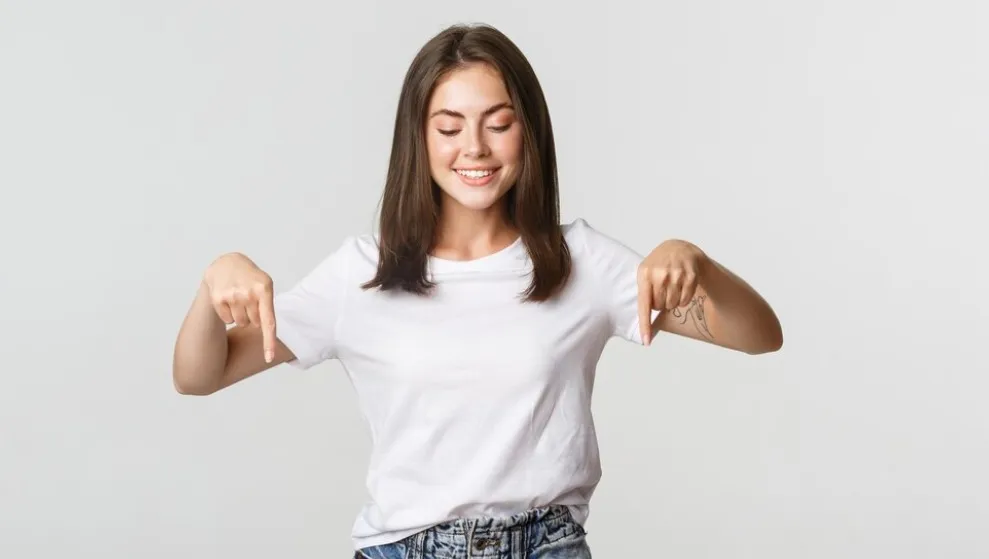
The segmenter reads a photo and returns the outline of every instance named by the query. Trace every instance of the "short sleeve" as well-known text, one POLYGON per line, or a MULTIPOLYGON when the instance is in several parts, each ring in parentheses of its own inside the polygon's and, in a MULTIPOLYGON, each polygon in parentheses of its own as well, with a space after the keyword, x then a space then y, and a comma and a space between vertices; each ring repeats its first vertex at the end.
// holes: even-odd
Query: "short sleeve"
POLYGON ((297 358, 289 363, 301 369, 307 369, 325 360, 335 358, 338 347, 338 325, 344 312, 349 266, 349 243, 345 242, 319 263, 306 275, 288 290, 275 294, 274 301, 276 336, 297 358))
MULTIPOLYGON (((578 219, 572 225, 583 241, 588 263, 598 288, 597 292, 600 299, 600 305, 608 315, 612 328, 612 335, 637 344, 643 343, 639 329, 637 272, 643 256, 623 243, 595 229, 582 219, 578 219)), ((656 316, 655 310, 652 316, 656 316)))

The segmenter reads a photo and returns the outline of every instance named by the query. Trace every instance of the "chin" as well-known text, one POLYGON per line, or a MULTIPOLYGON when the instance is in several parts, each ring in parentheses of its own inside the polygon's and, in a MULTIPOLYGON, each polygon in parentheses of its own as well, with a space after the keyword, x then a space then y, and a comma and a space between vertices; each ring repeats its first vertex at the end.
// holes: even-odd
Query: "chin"
POLYGON ((469 210, 478 211, 485 211, 495 206, 502 200, 504 193, 495 191, 489 192, 469 192, 455 191, 446 190, 446 197, 451 201, 469 210))

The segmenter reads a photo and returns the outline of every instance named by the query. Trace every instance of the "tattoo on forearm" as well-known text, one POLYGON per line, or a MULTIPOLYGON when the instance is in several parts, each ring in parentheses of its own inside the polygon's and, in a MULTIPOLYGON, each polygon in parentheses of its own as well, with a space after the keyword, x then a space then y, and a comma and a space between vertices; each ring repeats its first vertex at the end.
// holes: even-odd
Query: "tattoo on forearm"
POLYGON ((672 309, 672 314, 679 319, 681 325, 686 324, 688 320, 694 325, 699 333, 708 340, 713 340, 714 338, 710 331, 705 317, 705 313, 703 305, 707 296, 697 296, 685 307, 672 309))

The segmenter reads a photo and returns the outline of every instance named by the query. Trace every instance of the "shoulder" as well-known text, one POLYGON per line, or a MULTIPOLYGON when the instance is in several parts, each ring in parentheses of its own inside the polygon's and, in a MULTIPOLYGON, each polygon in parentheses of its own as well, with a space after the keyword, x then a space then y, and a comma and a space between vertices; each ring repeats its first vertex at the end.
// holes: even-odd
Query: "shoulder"
POLYGON ((593 226, 585 218, 579 217, 561 226, 564 236, 568 246, 575 258, 588 259, 592 261, 599 260, 625 259, 642 260, 640 256, 625 243, 593 226))
POLYGON ((561 223, 561 229, 567 242, 571 243, 575 241, 579 243, 583 243, 583 238, 590 226, 584 218, 576 218, 569 222, 561 223))
POLYGON ((350 234, 345 236, 330 247, 324 256, 325 261, 332 262, 337 266, 345 264, 349 266, 358 265, 362 262, 369 261, 376 263, 378 259, 378 243, 376 237, 371 234, 350 234))
POLYGON ((643 256, 627 244, 591 225, 586 219, 578 218, 562 226, 567 243, 571 250, 573 266, 580 296, 608 316, 612 334, 638 343, 638 315, 639 297, 638 272, 643 256))
POLYGON ((377 235, 369 233, 356 234, 346 237, 342 244, 341 249, 349 253, 352 260, 357 266, 367 266, 376 267, 379 259, 379 244, 377 235))
POLYGON ((369 267, 374 268, 378 259, 377 244, 373 236, 369 234, 350 234, 337 241, 329 243, 321 256, 317 257, 317 261, 310 271, 306 279, 310 289, 315 289, 332 285, 330 281, 340 281, 349 282, 351 278, 362 273, 362 269, 369 267))
POLYGON ((584 218, 576 218, 571 221, 561 225, 562 233, 572 255, 578 256, 586 252, 588 247, 588 237, 593 236, 597 233, 584 218))

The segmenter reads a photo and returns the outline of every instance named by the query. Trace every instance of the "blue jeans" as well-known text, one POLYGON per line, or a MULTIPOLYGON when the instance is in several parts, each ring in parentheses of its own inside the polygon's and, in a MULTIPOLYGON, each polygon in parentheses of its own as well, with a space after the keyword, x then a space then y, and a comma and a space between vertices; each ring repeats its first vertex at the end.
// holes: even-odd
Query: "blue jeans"
POLYGON ((586 532, 572 517, 565 506, 552 506, 535 509, 505 518, 481 518, 452 520, 427 529, 394 543, 369 547, 357 551, 354 559, 591 559, 591 553, 586 541, 586 532))

